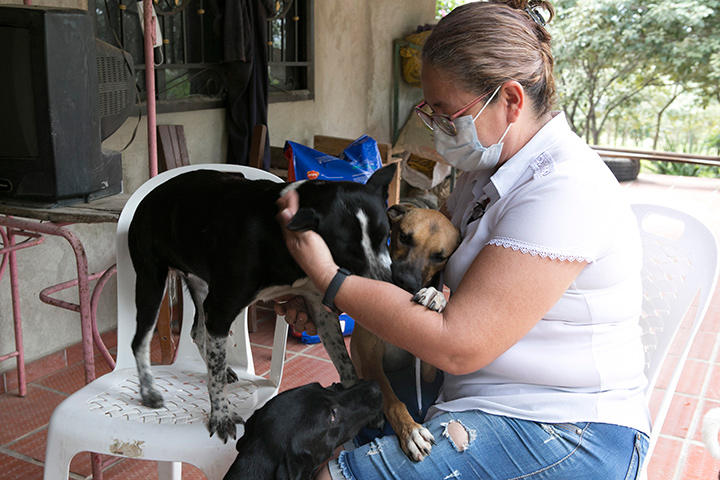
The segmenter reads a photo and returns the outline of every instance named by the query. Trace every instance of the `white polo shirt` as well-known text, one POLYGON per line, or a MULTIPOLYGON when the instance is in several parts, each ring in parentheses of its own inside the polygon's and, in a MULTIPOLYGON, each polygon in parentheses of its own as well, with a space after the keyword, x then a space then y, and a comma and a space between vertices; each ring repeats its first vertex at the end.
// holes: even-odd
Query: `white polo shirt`
POLYGON ((546 423, 597 422, 621 425, 649 433, 650 422, 643 390, 645 386, 644 357, 638 320, 641 310, 641 246, 635 218, 617 181, 596 153, 571 131, 563 113, 558 113, 526 145, 491 176, 484 171, 463 174, 446 205, 453 222, 462 232, 463 242, 447 263, 444 282, 453 290, 458 286, 471 263, 485 245, 499 245, 529 254, 565 261, 587 261, 588 265, 561 298, 528 334, 488 366, 474 373, 458 376, 446 374, 441 394, 429 417, 443 411, 478 409, 490 413, 546 423), (484 216, 467 223, 478 211, 477 202, 486 204, 484 216))

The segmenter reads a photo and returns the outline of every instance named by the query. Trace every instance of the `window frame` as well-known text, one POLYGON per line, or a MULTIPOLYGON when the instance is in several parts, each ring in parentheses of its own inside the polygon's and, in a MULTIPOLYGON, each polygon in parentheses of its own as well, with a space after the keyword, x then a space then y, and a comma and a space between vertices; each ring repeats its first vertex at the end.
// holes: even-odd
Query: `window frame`
MULTIPOLYGON (((297 66, 306 68, 307 88, 287 91, 273 91, 273 87, 269 86, 268 95, 268 103, 279 103, 312 100, 314 96, 314 0, 305 0, 304 5, 307 22, 305 28, 307 37, 304 41, 306 48, 307 62, 271 62, 268 56, 268 76, 273 67, 286 65, 290 67, 297 66)), ((176 113, 180 112, 222 108, 227 107, 225 91, 216 96, 201 94, 190 94, 190 96, 179 98, 157 98, 156 103, 156 109, 158 113, 176 113)), ((107 1, 88 0, 88 9, 94 17, 96 24, 96 37, 117 47, 115 39, 101 38, 100 25, 97 8, 98 4, 102 4, 104 13, 107 17, 107 22, 117 29, 119 20, 116 19, 122 16, 122 22, 128 21, 123 15, 133 15, 134 12, 127 11, 127 5, 123 5, 123 0, 116 0, 119 7, 117 13, 107 11, 110 7, 107 1)), ((163 64, 155 67, 156 71, 210 68, 224 74, 223 61, 216 62, 163 64)), ((156 91, 163 93, 165 79, 165 75, 156 75, 156 91)), ((134 63, 135 74, 145 71, 145 64, 134 58, 134 63)), ((145 99, 136 105, 135 112, 139 109, 142 114, 146 114, 147 108, 145 99)), ((183 27, 182 38, 186 43, 187 25, 183 19, 183 27)), ((271 41, 271 24, 272 20, 268 20, 268 40, 271 41)), ((184 56, 187 57, 187 42, 183 47, 184 56)), ((209 6, 209 0, 204 0, 203 9, 209 6)), ((134 33, 142 37, 139 27, 134 33)), ((126 30, 119 35, 123 37, 128 34, 126 30)), ((163 22, 162 15, 158 15, 158 21, 163 22)), ((207 9, 204 15, 211 14, 211 10, 207 9)), ((204 27, 200 24, 201 36, 204 27)), ((268 45, 268 55, 272 46, 268 45)))
POLYGON ((307 36, 305 40, 307 52, 305 53, 307 60, 303 62, 276 62, 270 61, 271 57, 271 31, 270 20, 268 23, 268 67, 270 71, 273 66, 293 66, 306 67, 307 87, 308 88, 288 91, 272 91, 276 87, 269 86, 269 103, 274 103, 300 101, 314 100, 315 89, 314 80, 314 0, 305 0, 305 10, 304 14, 307 19, 306 29, 307 31, 307 36))

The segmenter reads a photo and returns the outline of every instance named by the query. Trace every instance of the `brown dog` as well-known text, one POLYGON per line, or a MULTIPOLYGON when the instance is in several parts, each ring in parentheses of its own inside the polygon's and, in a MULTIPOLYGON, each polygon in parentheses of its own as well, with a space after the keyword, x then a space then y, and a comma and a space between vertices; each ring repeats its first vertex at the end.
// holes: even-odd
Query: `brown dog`
MULTIPOLYGON (((400 204, 389 208, 388 213, 391 223, 391 236, 390 249, 392 261, 393 283, 414 294, 424 287, 433 287, 441 292, 440 275, 449 257, 460 244, 460 233, 443 214, 435 210, 418 208, 412 205, 400 204)), ((399 440, 401 447, 408 457, 415 461, 420 461, 429 453, 434 439, 431 433, 412 419, 405 404, 400 401, 394 393, 385 373, 413 365, 415 357, 409 353, 385 342, 356 323, 351 340, 352 360, 361 378, 377 381, 383 394, 383 411, 399 440)), ((432 382, 436 373, 435 368, 422 362, 422 378, 427 382, 432 382)), ((444 296, 434 306, 432 300, 414 300, 438 311, 444 309, 444 296)))

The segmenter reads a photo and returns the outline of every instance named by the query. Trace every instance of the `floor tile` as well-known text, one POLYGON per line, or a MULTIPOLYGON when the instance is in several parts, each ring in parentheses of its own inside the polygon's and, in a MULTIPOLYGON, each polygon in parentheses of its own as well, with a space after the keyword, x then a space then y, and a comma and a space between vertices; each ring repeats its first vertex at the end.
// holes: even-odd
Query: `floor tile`
POLYGON ((43 476, 43 467, 35 464, 0 453, 0 477, 4 479, 13 480, 17 479, 28 480, 42 480, 43 476))
POLYGON ((720 401, 720 364, 716 363, 711 373, 709 382, 708 387, 705 394, 706 398, 720 401))
POLYGON ((687 436, 689 427, 694 413, 698 403, 698 399, 696 398, 676 394, 673 398, 664 424, 662 428, 661 432, 665 434, 680 438, 684 438, 687 436))
POLYGON ((720 470, 720 461, 715 460, 709 456, 706 450, 702 445, 690 445, 688 455, 683 468, 681 478, 684 480, 709 480, 718 478, 718 473, 720 470))
POLYGON ((42 462, 45 457, 45 446, 47 438, 47 428, 43 428, 43 429, 27 436, 15 442, 6 445, 5 448, 42 462))
POLYGON ((710 366, 707 362, 700 361, 692 359, 688 359, 683 368, 676 390, 677 393, 683 393, 691 395, 700 395, 705 379, 707 373, 710 366))
POLYGON ((711 332, 716 333, 720 333, 720 309, 717 309, 718 307, 713 308, 713 305, 720 305, 719 297, 716 294, 713 298, 713 303, 706 314, 700 327, 701 331, 711 332))
POLYGON ((0 435, 0 445, 4 445, 46 425, 53 410, 66 396, 29 385, 27 397, 19 398, 14 392, 9 392, 0 396, 0 435))
POLYGON ((672 475, 678 463, 683 444, 682 439, 676 439, 672 438, 660 437, 650 458, 647 468, 648 476, 648 480, 667 480, 672 479, 672 475))
MULTIPOLYGON (((56 352, 38 360, 25 365, 26 384, 38 379, 46 375, 66 366, 65 356, 63 352, 56 352)), ((7 372, 6 381, 6 387, 7 391, 16 390, 18 385, 17 369, 7 372)))
POLYGON ((297 355, 287 362, 284 369, 280 390, 283 391, 299 386, 315 382, 317 382, 324 386, 328 386, 335 382, 339 382, 339 377, 336 370, 330 361, 297 355))
POLYGON ((689 354, 689 358, 707 361, 711 361, 714 350, 714 347, 718 340, 718 336, 716 333, 703 331, 699 331, 695 338, 689 354))
MULTIPOLYGON (((69 366, 59 372, 47 376, 34 383, 65 393, 69 395, 77 391, 85 385, 85 371, 83 361, 69 366)), ((111 371, 111 369, 100 355, 95 356, 95 376, 97 378, 111 371)))

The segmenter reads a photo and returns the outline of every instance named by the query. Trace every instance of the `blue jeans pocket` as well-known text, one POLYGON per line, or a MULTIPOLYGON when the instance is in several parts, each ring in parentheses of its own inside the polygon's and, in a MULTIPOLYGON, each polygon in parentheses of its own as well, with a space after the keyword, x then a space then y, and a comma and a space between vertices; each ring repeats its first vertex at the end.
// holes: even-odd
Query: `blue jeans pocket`
POLYGON ((649 444, 648 440, 646 436, 638 432, 636 435, 634 449, 625 479, 626 480, 633 480, 639 478, 639 474, 645 458, 649 444))

